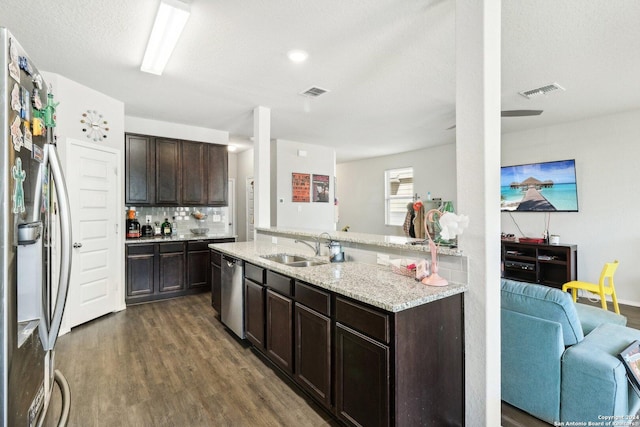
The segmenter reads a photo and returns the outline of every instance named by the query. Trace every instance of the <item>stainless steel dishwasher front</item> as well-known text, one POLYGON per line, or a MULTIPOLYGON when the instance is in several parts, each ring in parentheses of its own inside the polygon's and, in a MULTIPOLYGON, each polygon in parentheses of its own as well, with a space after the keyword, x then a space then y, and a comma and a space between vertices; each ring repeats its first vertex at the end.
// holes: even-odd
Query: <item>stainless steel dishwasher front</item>
POLYGON ((221 295, 221 322, 237 335, 241 339, 245 339, 244 316, 244 300, 243 269, 244 261, 224 255, 221 267, 222 272, 221 295))

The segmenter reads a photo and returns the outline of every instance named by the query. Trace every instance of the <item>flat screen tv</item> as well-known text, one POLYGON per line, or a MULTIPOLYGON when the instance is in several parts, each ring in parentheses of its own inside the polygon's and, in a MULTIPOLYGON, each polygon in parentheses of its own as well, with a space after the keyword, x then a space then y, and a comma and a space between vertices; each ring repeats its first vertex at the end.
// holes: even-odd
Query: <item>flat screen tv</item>
POLYGON ((501 167, 501 211, 528 212, 578 212, 578 200, 576 180, 575 159, 509 166, 501 167))

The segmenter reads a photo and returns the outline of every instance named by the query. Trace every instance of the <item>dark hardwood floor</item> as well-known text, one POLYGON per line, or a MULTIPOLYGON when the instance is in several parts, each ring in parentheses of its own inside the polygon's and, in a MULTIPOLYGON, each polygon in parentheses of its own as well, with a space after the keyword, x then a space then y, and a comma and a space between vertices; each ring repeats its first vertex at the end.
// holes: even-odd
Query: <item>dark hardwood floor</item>
MULTIPOLYGON (((201 294, 171 300, 133 306, 121 312, 108 315, 73 329, 70 333, 59 338, 56 353, 56 365, 67 378, 72 394, 69 426, 191 426, 337 426, 330 416, 298 390, 290 386, 288 380, 265 364, 251 349, 234 338, 216 318, 210 305, 209 294, 201 294)), ((549 425, 503 402, 502 407, 502 427, 545 427, 549 425)), ((45 427, 55 426, 61 407, 59 391, 56 386, 45 427)), ((621 305, 621 311, 628 319, 628 326, 640 328, 640 308, 621 305)))
MULTIPOLYGON (((548 427, 550 424, 540 420, 502 401, 502 427, 548 427)), ((621 314, 627 317, 627 326, 638 329, 640 329, 640 307, 629 306, 620 304, 620 310, 621 314)), ((593 302, 585 298, 579 298, 578 302, 595 306, 600 307, 600 301, 593 302)), ((612 302, 608 303, 609 310, 613 311, 612 302)))
MULTIPOLYGON (((71 410, 69 426, 290 426, 335 426, 329 415, 259 359, 253 351, 234 338, 214 316, 215 312, 210 305, 210 294, 200 294, 159 302, 132 306, 121 312, 108 315, 73 329, 70 333, 59 338, 56 350, 56 366, 67 378, 71 391, 71 410)), ((56 426, 61 404, 59 390, 56 386, 45 426, 56 426)))

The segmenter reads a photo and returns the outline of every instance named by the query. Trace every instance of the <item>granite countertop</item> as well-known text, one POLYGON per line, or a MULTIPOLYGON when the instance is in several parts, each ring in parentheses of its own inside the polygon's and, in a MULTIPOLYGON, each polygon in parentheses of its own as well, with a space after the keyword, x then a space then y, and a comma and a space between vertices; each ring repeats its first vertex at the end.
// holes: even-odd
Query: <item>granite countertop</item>
MULTIPOLYGON (((332 231, 325 233, 318 231, 305 230, 281 228, 264 228, 256 227, 257 232, 264 234, 294 238, 305 238, 314 240, 319 237, 324 240, 327 240, 327 233, 333 240, 371 246, 391 248, 417 252, 430 252, 428 244, 424 239, 409 238, 402 236, 380 235, 354 232, 332 231)), ((438 251, 438 255, 462 256, 463 252, 459 248, 443 246, 439 246, 438 251)))
POLYGON ((237 238, 237 235, 228 235, 214 234, 198 235, 190 233, 186 233, 168 237, 157 235, 152 237, 130 238, 126 239, 125 244, 140 243, 166 242, 177 241, 207 240, 216 239, 220 239, 237 238))
POLYGON ((452 283, 444 287, 431 287, 418 282, 413 278, 393 273, 389 267, 354 262, 334 263, 305 267, 293 267, 265 259, 261 255, 285 253, 305 256, 305 257, 328 261, 328 257, 311 257, 306 253, 296 251, 291 248, 263 242, 238 242, 230 243, 209 244, 210 248, 268 269, 317 286, 391 312, 397 312, 467 291, 467 285, 452 283))

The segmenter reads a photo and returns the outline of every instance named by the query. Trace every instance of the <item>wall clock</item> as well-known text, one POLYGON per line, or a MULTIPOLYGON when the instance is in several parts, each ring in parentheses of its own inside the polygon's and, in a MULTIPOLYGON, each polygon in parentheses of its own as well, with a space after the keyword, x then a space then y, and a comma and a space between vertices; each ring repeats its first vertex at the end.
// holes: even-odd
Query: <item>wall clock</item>
POLYGON ((86 137, 96 142, 101 141, 107 138, 107 132, 110 130, 107 126, 108 122, 103 119, 103 115, 98 113, 96 110, 88 110, 82 114, 82 117, 80 121, 83 124, 82 131, 86 133, 86 137))

